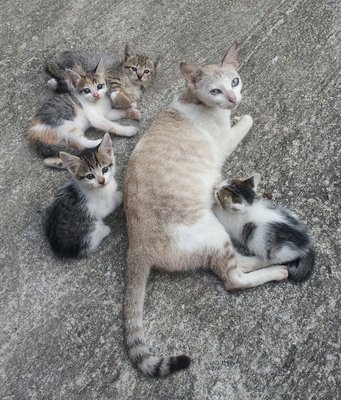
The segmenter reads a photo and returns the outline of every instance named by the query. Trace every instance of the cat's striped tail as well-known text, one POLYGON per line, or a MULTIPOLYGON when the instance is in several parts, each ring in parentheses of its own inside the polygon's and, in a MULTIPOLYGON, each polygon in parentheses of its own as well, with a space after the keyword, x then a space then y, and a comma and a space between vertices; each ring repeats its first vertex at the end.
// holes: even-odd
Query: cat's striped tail
POLYGON ((147 346, 143 326, 143 307, 146 285, 147 280, 151 266, 148 261, 142 259, 128 250, 128 259, 126 283, 125 304, 125 319, 126 339, 130 357, 135 366, 147 376, 156 377, 166 376, 180 370, 187 368, 190 364, 190 358, 185 355, 166 357, 160 357, 152 356, 147 346))
POLYGON ((315 261, 315 253, 312 247, 310 247, 305 255, 298 259, 288 263, 288 278, 295 282, 302 282, 308 279, 312 272, 315 261))

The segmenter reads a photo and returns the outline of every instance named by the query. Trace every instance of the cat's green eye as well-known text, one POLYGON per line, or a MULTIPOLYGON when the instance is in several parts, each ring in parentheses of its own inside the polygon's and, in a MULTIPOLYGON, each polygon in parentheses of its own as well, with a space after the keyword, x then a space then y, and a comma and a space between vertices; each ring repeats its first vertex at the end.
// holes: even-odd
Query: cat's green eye
POLYGON ((146 69, 144 70, 144 74, 149 74, 150 72, 150 70, 146 69))
POLYGON ((109 168, 108 167, 104 167, 102 170, 102 172, 103 174, 108 172, 109 168))
POLYGON ((131 70, 135 72, 137 72, 137 68, 135 67, 131 67, 131 70))
POLYGON ((236 87, 239 83, 239 78, 234 78, 232 81, 231 85, 232 87, 236 87))
POLYGON ((85 176, 87 177, 86 178, 90 180, 95 179, 95 176, 93 174, 89 174, 85 176))
POLYGON ((84 88, 86 89, 83 89, 83 93, 88 94, 92 91, 88 88, 84 88))
POLYGON ((98 84, 97 87, 98 90, 102 89, 104 85, 102 84, 98 84))
POLYGON ((214 89, 210 91, 210 95, 211 93, 214 97, 215 96, 222 93, 223 92, 219 89, 214 89))

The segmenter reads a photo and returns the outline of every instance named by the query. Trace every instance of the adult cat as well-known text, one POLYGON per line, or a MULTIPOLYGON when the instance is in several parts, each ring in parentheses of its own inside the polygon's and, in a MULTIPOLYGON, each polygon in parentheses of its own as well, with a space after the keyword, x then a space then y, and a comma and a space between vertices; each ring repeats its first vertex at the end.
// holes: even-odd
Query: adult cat
POLYGON ((127 264, 125 303, 125 320, 128 350, 132 361, 145 374, 151 376, 164 376, 189 366, 190 358, 184 355, 163 358, 152 356, 146 344, 143 328, 143 306, 147 277, 152 267, 167 271, 178 271, 207 267, 219 276, 227 289, 249 288, 269 281, 287 278, 288 272, 286 266, 273 266, 263 269, 258 268, 266 265, 257 258, 242 256, 235 251, 227 233, 212 211, 214 186, 221 181, 221 169, 227 156, 231 154, 253 125, 252 117, 245 115, 232 128, 230 124, 230 110, 236 108, 241 100, 242 83, 237 71, 236 45, 232 45, 220 65, 210 65, 200 68, 192 64, 181 64, 180 69, 187 82, 187 89, 175 99, 167 110, 160 113, 136 147, 129 162, 125 181, 124 202, 127 219, 129 244, 127 264))

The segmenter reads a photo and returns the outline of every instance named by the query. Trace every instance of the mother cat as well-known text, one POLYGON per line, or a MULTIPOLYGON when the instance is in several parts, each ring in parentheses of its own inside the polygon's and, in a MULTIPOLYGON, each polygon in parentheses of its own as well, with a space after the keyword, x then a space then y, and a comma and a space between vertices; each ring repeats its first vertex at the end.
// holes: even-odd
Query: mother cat
POLYGON ((241 100, 242 83, 237 71, 236 45, 232 45, 220 65, 210 65, 200 68, 192 64, 181 64, 180 69, 187 82, 187 89, 174 100, 168 109, 160 113, 136 147, 129 162, 125 182, 124 204, 127 218, 129 245, 128 252, 125 303, 125 316, 127 343, 132 361, 145 374, 151 376, 164 376, 189 366, 190 358, 184 355, 163 358, 152 356, 146 344, 143 328, 143 307, 147 278, 152 267, 167 271, 181 271, 203 267, 211 270, 219 276, 227 289, 251 288, 269 281, 287 278, 288 272, 286 266, 273 266, 262 269, 266 265, 254 257, 244 257, 235 251, 224 228, 214 215, 212 209, 214 185, 221 181, 221 169, 227 156, 231 154, 250 129, 253 123, 251 116, 244 115, 231 127, 230 110, 236 108, 241 100))

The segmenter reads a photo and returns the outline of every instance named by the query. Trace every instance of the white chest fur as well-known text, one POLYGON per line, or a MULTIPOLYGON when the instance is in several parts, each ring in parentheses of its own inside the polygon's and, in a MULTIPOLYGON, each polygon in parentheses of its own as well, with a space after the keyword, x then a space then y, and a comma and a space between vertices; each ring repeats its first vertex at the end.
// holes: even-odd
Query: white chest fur
POLYGON ((114 180, 109 182, 106 186, 89 191, 85 194, 87 201, 87 207, 90 214, 96 218, 101 219, 105 217, 111 213, 116 207, 115 194, 117 189, 117 185, 114 180))

